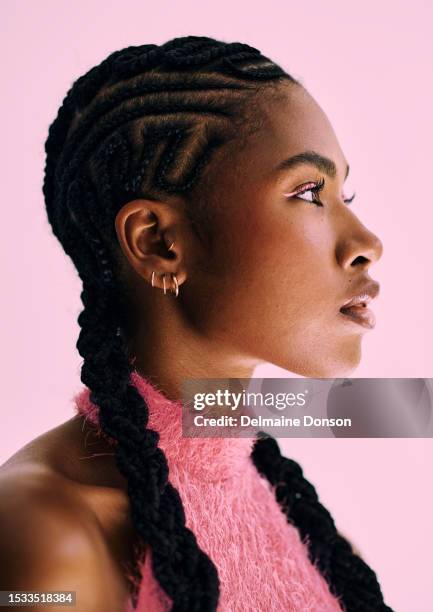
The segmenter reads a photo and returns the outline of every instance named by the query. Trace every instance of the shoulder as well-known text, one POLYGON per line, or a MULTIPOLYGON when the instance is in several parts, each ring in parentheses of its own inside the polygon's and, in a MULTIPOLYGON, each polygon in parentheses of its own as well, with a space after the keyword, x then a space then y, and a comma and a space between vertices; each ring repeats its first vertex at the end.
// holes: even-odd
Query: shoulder
POLYGON ((126 594, 114 586, 113 593, 107 590, 107 584, 111 577, 109 564, 96 518, 81 500, 75 498, 72 491, 62 484, 62 478, 39 466, 33 467, 21 466, 0 472, 0 560, 2 588, 8 590, 69 590, 76 591, 77 602, 76 611, 91 612, 114 611, 122 608, 119 599, 126 594))

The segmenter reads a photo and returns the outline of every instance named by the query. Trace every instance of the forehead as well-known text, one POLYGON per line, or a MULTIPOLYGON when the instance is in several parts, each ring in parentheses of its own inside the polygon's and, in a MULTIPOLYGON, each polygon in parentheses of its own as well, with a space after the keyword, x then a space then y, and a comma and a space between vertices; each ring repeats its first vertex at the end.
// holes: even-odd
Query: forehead
POLYGON ((258 102, 256 110, 260 115, 260 129, 247 137, 246 145, 240 152, 242 166, 259 178, 270 178, 276 166, 289 157, 309 151, 313 151, 334 161, 338 172, 344 180, 347 163, 329 119, 314 98, 300 85, 286 84, 278 87, 277 96, 264 96, 258 102))

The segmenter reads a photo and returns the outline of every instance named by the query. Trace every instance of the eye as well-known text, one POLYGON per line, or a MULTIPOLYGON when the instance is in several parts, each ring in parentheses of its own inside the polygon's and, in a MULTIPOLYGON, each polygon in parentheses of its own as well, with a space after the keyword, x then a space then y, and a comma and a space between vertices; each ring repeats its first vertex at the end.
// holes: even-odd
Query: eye
POLYGON ((318 195, 323 188, 325 184, 325 180, 323 178, 319 181, 315 182, 309 182, 299 186, 293 192, 283 194, 288 198, 297 198, 314 204, 318 206, 324 206, 320 200, 318 195))

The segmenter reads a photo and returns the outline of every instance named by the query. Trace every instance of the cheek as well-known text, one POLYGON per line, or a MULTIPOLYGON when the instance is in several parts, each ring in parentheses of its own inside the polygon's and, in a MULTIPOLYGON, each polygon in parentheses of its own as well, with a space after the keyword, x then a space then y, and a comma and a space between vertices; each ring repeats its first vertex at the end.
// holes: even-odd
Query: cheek
POLYGON ((257 232, 255 240, 251 241, 248 253, 244 251, 241 261, 245 261, 245 271, 250 285, 257 293, 260 286, 262 298, 271 309, 273 304, 278 311, 293 312, 302 318, 303 312, 310 311, 320 312, 321 306, 329 301, 330 295, 335 287, 335 277, 336 273, 335 262, 334 235, 331 228, 324 217, 317 214, 306 205, 306 209, 300 209, 301 214, 289 214, 282 216, 269 226, 264 224, 261 232, 257 232))
POLYGON ((226 247, 219 255, 219 261, 224 262, 218 290, 214 294, 215 298, 214 307, 221 318, 232 323, 232 332, 246 341, 274 344, 279 337, 296 339, 310 330, 312 334, 316 334, 329 312, 329 304, 335 284, 335 269, 333 265, 333 233, 324 219, 316 214, 317 210, 300 207, 301 215, 282 211, 280 215, 261 215, 246 217, 237 226, 233 225, 226 239, 226 247))
POLYGON ((343 333, 338 322, 337 294, 341 291, 341 274, 336 257, 336 233, 331 220, 321 209, 302 203, 289 207, 264 201, 248 205, 231 210, 230 215, 215 233, 219 237, 208 269, 193 304, 197 324, 211 341, 218 341, 234 350, 276 365, 304 376, 337 376, 351 371, 358 363, 360 354, 359 335, 343 333))

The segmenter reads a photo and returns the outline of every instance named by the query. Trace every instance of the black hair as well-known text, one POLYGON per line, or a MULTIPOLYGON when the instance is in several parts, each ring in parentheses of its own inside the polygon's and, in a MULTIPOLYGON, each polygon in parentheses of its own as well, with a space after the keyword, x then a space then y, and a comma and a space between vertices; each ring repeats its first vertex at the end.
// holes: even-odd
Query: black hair
MULTIPOLYGON (((125 292, 119 290, 122 282, 114 223, 115 214, 126 202, 138 198, 154 199, 170 193, 189 196, 197 186, 215 150, 255 128, 253 96, 272 91, 282 82, 297 84, 295 79, 255 48, 239 42, 227 43, 207 37, 189 36, 175 38, 159 46, 151 43, 115 51, 72 84, 50 128, 45 145, 46 159, 43 189, 48 217, 53 232, 75 265, 83 284, 81 298, 84 307, 78 318, 81 329, 76 345, 83 360, 80 379, 90 390, 90 399, 100 409, 100 425, 107 438, 116 441, 116 465, 125 478, 136 539, 130 581, 132 603, 136 607, 145 547, 151 547, 154 576, 173 601, 173 612, 215 612, 219 598, 219 577, 214 563, 198 545, 194 533, 186 527, 182 501, 176 488, 169 482, 167 458, 158 445, 159 433, 147 428, 149 407, 129 378, 134 366, 128 354, 128 319, 125 292)), ((281 456, 276 440, 263 434, 255 441, 252 458, 258 470, 274 485, 278 502, 307 542, 311 560, 316 561, 331 589, 348 611, 388 611, 374 572, 353 552, 349 543, 337 533, 331 515, 320 505, 313 487, 303 477, 299 465, 281 456)))

